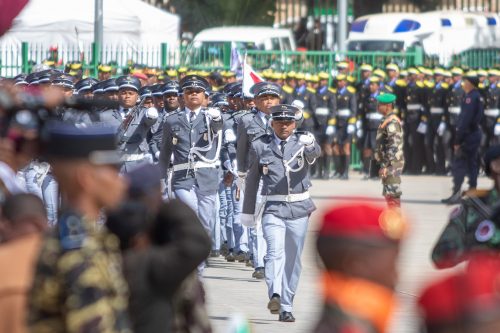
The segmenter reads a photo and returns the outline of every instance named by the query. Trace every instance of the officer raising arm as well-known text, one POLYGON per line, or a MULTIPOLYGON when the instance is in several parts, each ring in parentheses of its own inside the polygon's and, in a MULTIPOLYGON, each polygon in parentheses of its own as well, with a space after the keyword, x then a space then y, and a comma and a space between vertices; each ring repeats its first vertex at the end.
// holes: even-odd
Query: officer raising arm
POLYGON ((55 124, 48 129, 47 154, 62 193, 66 200, 66 210, 61 213, 56 227, 45 237, 35 269, 33 286, 30 294, 28 323, 30 332, 130 332, 127 316, 127 287, 121 272, 120 257, 117 238, 104 228, 98 228, 96 223, 102 208, 109 209, 117 206, 123 197, 127 185, 119 175, 117 166, 120 160, 116 150, 114 129, 100 127, 77 128, 72 125, 62 124, 55 124))
POLYGON ((261 193, 265 202, 263 210, 262 225, 264 235, 267 245, 267 252, 265 264, 265 273, 269 299, 268 308, 272 314, 279 314, 279 321, 290 322, 296 321, 292 313, 293 300, 301 272, 301 255, 307 230, 309 216, 316 209, 307 190, 311 185, 308 174, 309 168, 321 154, 320 148, 312 134, 308 133, 294 133, 297 108, 289 105, 278 105, 271 108, 273 133, 262 136, 252 142, 249 159, 249 169, 246 179, 246 188, 241 219, 242 224, 250 226, 254 223, 254 218, 259 180, 262 178, 263 184, 261 193))

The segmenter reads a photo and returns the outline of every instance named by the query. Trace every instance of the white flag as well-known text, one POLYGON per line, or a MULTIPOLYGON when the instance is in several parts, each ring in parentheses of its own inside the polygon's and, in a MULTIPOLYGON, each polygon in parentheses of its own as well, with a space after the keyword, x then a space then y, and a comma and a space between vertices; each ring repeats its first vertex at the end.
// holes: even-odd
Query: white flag
POLYGON ((245 57, 243 64, 243 78, 242 87, 243 95, 246 96, 253 96, 250 92, 250 90, 255 83, 266 81, 254 71, 250 65, 248 65, 245 57))

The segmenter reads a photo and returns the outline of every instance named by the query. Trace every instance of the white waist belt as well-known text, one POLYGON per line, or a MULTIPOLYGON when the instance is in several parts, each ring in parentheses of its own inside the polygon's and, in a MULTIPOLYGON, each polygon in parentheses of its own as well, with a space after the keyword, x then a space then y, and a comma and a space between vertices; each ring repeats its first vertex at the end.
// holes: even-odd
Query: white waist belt
POLYGON ((421 104, 408 104, 407 107, 407 109, 412 111, 419 110, 423 107, 422 106, 421 104))
POLYGON ((128 162, 137 161, 141 160, 145 158, 145 154, 143 153, 139 154, 125 154, 121 156, 121 161, 124 162, 128 162))
POLYGON ((318 115, 324 116, 329 114, 329 109, 327 108, 316 108, 315 113, 318 115))
POLYGON ((379 113, 375 113, 374 112, 366 114, 366 118, 372 120, 380 120, 384 117, 379 113))
POLYGON ((347 117, 351 115, 351 110, 347 109, 341 109, 339 110, 338 111, 338 116, 347 117))
POLYGON ((491 117, 498 117, 499 113, 500 113, 500 109, 486 109, 484 112, 485 115, 491 117))
POLYGON ((438 107, 431 107, 430 109, 430 113, 435 114, 440 114, 444 113, 444 108, 438 107))
POLYGON ((449 113, 454 114, 459 114, 461 110, 461 108, 459 107, 451 107, 447 110, 449 110, 449 113))
POLYGON ((296 202, 305 200, 310 198, 310 193, 307 191, 303 193, 292 194, 286 195, 270 195, 266 196, 267 201, 284 202, 296 202))
POLYGON ((201 161, 197 161, 193 163, 184 163, 173 165, 173 169, 174 173, 176 171, 192 169, 207 168, 215 168, 219 166, 220 166, 220 160, 217 161, 213 163, 209 163, 201 161))

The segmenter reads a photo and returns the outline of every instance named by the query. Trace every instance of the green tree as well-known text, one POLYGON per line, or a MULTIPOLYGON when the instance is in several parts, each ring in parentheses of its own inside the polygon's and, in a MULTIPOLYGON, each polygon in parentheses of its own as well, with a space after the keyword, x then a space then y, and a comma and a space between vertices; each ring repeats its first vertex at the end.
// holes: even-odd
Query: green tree
MULTIPOLYGON (((382 11, 383 5, 389 2, 389 0, 353 0, 353 5, 354 13, 355 17, 371 14, 381 13, 382 11)), ((428 11, 435 10, 442 1, 440 0, 409 0, 409 2, 417 7, 421 11, 428 11)), ((400 1, 404 3, 404 1, 400 0, 400 1)))
POLYGON ((183 28, 184 31, 189 31, 196 33, 203 29, 216 26, 243 25, 258 25, 271 26, 274 22, 274 17, 276 10, 276 0, 171 0, 171 6, 175 8, 175 12, 181 16, 183 28))

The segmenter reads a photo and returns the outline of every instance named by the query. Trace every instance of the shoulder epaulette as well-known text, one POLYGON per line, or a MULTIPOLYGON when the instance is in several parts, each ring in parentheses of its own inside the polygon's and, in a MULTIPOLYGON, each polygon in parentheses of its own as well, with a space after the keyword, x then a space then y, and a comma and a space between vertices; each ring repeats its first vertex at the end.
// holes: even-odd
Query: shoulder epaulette
POLYGON ((416 84, 418 87, 423 88, 425 86, 423 82, 419 81, 417 81, 416 84))
POLYGON ((252 142, 259 140, 266 140, 264 139, 268 138, 272 136, 267 133, 261 133, 261 135, 257 135, 253 138, 252 142))
POLYGON ((441 85, 442 88, 445 89, 449 89, 449 84, 445 82, 444 81, 441 85))
POLYGON ((407 86, 407 82, 405 80, 399 79, 397 80, 395 81, 397 82, 395 82, 397 86, 401 87, 405 87, 407 86))
POLYGON ((347 89, 351 94, 355 94, 356 93, 356 89, 354 87, 350 86, 348 86, 347 89))
POLYGON ((337 93, 337 90, 334 88, 330 88, 332 87, 328 88, 329 91, 335 94, 337 93))
POLYGON ((307 87, 307 90, 312 93, 315 94, 316 94, 316 89, 309 87, 307 87))
POLYGON ((292 94, 294 89, 291 87, 287 85, 284 85, 282 88, 283 91, 289 94, 292 94))
POLYGON ((481 82, 481 83, 478 84, 479 89, 484 89, 485 88, 485 84, 481 82))
POLYGON ((425 80, 427 81, 424 81, 425 86, 427 86, 428 88, 432 88, 436 85, 431 81, 425 80))

